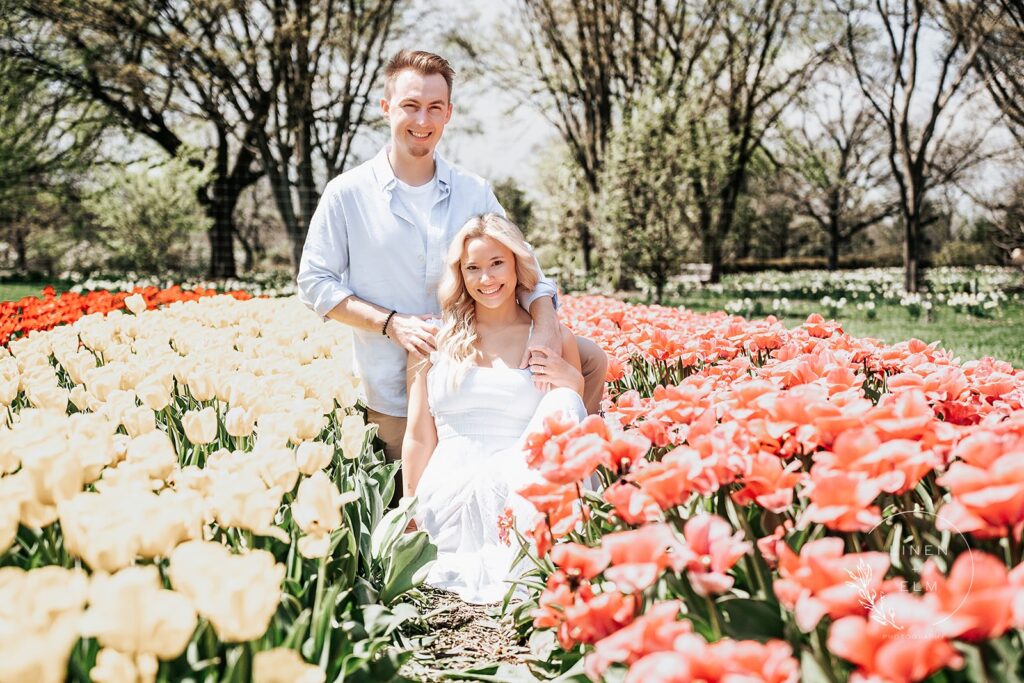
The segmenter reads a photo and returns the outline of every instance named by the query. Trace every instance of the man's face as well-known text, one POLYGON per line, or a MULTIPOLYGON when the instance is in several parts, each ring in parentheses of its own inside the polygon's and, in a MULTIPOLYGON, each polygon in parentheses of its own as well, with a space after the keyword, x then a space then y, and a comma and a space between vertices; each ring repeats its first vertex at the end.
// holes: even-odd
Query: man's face
POLYGON ((392 145, 399 152, 417 158, 432 155, 452 114, 452 105, 449 100, 448 86, 443 76, 436 74, 424 76, 410 68, 398 74, 394 82, 390 99, 381 99, 382 110, 390 125, 392 145))

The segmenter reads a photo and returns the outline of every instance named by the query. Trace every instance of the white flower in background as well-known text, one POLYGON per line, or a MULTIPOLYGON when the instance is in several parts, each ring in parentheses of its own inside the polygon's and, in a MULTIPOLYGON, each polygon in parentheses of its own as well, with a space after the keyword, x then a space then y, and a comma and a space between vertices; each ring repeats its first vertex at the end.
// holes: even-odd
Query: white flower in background
POLYGON ((125 298, 124 303, 127 309, 136 315, 138 315, 147 310, 147 304, 144 297, 140 294, 136 293, 125 298))
POLYGON ((307 441, 300 444, 296 450, 295 456, 297 467, 301 473, 308 476, 327 467, 333 461, 334 447, 329 444, 313 441, 307 441))
POLYGON ((154 430, 131 439, 127 446, 125 461, 128 465, 141 469, 153 480, 165 480, 178 464, 177 458, 170 438, 164 431, 154 430))
POLYGON ((236 556, 218 542, 192 541, 178 546, 172 554, 168 571, 172 585, 178 591, 189 597, 199 613, 210 621, 218 637, 225 642, 244 642, 258 638, 265 633, 280 601, 282 581, 285 575, 285 565, 276 562, 272 554, 262 550, 253 550, 236 556))
POLYGON ((112 575, 100 573, 93 576, 89 597, 89 607, 83 616, 81 627, 83 635, 96 638, 101 645, 133 657, 147 655, 166 660, 178 657, 185 649, 197 625, 196 611, 186 595, 163 588, 158 568, 151 566, 126 567, 112 575))
POLYGON ((256 446, 248 456, 247 467, 258 474, 268 489, 275 487, 287 492, 293 490, 299 478, 299 471, 296 464, 295 453, 290 449, 283 446, 256 446))
POLYGON ((121 415, 121 422, 130 437, 137 437, 152 431, 156 429, 155 413, 149 407, 142 406, 128 408, 121 415))
POLYGON ((84 382, 90 394, 100 401, 105 401, 112 392, 120 389, 122 377, 122 370, 115 365, 103 365, 85 371, 84 382))
POLYGON ((151 683, 156 680, 159 665, 157 659, 151 654, 140 654, 133 657, 110 648, 103 648, 97 653, 95 666, 90 670, 89 675, 94 683, 151 683))
POLYGON ((157 494, 131 483, 106 488, 102 493, 84 492, 58 507, 67 551, 84 561, 93 570, 113 572, 130 565, 138 558, 152 559, 169 556, 174 547, 185 541, 201 538, 204 519, 204 505, 201 497, 194 492, 169 490, 157 494))
POLYGON ((9 548, 13 545, 20 525, 22 489, 17 486, 17 482, 11 484, 11 478, 0 478, 0 554, 6 553, 9 548))
POLYGON ((253 683, 323 683, 326 679, 326 673, 318 667, 308 663, 293 649, 280 647, 260 652, 253 657, 253 683))
POLYGON ((134 389, 140 401, 152 411, 161 411, 169 404, 171 397, 172 380, 170 375, 161 376, 154 375, 136 384, 134 389))
POLYGON ((305 535, 298 542, 299 551, 305 558, 323 558, 329 550, 331 532, 340 526, 343 520, 340 509, 345 504, 358 500, 358 494, 353 491, 341 494, 335 485, 323 471, 318 471, 301 483, 296 498, 291 507, 293 519, 305 535))
POLYGON ((350 459, 356 459, 361 455, 364 441, 367 433, 370 428, 366 425, 361 415, 346 415, 341 422, 341 444, 344 457, 350 459))
POLYGON ((283 529, 274 525, 275 516, 281 505, 284 490, 278 487, 268 488, 261 477, 257 473, 249 471, 241 471, 227 476, 216 476, 208 501, 211 512, 220 526, 237 528, 250 531, 257 535, 272 536, 287 543, 288 538, 283 529))
POLYGON ((250 435, 253 431, 256 419, 256 413, 252 410, 236 406, 231 408, 225 415, 225 427, 228 434, 234 437, 242 437, 250 435))
POLYGON ((44 382, 38 381, 30 383, 26 388, 26 397, 33 406, 40 409, 54 411, 62 414, 66 412, 69 399, 69 390, 60 387, 54 377, 54 380, 44 382))
POLYGON ((200 445, 207 444, 215 440, 217 436, 218 421, 216 411, 211 407, 207 407, 200 410, 192 410, 182 413, 181 422, 186 436, 191 443, 200 445))
POLYGON ((0 681, 23 681, 35 683, 57 683, 65 680, 69 655, 80 636, 79 622, 88 597, 89 579, 83 570, 48 566, 27 571, 13 567, 0 568, 0 639, 3 655, 0 659, 0 681))

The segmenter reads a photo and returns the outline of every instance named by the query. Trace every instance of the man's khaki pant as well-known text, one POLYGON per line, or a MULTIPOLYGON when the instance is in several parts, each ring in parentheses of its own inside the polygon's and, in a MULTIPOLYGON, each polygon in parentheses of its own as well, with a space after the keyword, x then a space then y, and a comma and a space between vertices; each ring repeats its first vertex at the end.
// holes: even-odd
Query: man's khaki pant
MULTIPOLYGON (((598 413, 603 396, 608 360, 603 351, 591 340, 576 336, 581 359, 581 368, 585 383, 583 400, 589 414, 598 413)), ((385 445, 384 450, 386 458, 389 462, 401 461, 402 445, 406 428, 407 418, 385 414, 369 408, 367 421, 378 424, 378 435, 385 445)), ((395 481, 395 492, 390 506, 395 506, 403 494, 401 471, 399 471, 395 481)))

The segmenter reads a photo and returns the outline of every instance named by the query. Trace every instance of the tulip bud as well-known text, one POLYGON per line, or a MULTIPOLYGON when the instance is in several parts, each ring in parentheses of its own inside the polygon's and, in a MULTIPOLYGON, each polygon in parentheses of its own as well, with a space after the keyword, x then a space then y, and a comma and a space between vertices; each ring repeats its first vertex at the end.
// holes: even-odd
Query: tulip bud
POLYGON ((201 367, 197 367, 189 374, 187 385, 192 396, 198 401, 206 401, 212 398, 215 393, 215 378, 208 369, 201 367))
POLYGON ((182 415, 181 422, 187 437, 191 443, 199 445, 209 443, 216 439, 218 423, 216 411, 210 406, 203 409, 187 411, 182 415))
POLYGON ((138 384, 135 388, 136 393, 141 402, 153 411, 158 411, 162 410, 169 404, 171 396, 170 390, 164 378, 158 376, 154 376, 147 379, 138 384))
POLYGON ((130 408, 124 411, 121 416, 121 423, 125 428, 129 436, 133 438, 154 430, 156 428, 155 415, 153 411, 143 406, 130 408))
POLYGON ((78 384, 72 388, 69 394, 69 398, 72 404, 80 411, 84 412, 88 407, 88 400, 89 396, 84 386, 78 384))
POLYGON ((212 542, 189 541, 177 547, 172 554, 168 571, 174 589, 190 599, 202 616, 209 620, 218 638, 225 643, 245 642, 261 637, 266 631, 278 607, 281 596, 281 583, 285 576, 286 566, 277 562, 272 554, 263 550, 251 550, 242 554, 233 554, 221 544, 212 542))
POLYGON ((307 663, 297 651, 284 647, 278 647, 273 649, 259 652, 253 658, 253 683, 324 683, 327 674, 317 666, 307 663))
POLYGON ((14 377, 4 378, 0 378, 0 405, 8 405, 14 400, 18 393, 19 387, 19 381, 16 375, 14 377))
POLYGON ((298 527, 307 535, 299 540, 299 550, 304 557, 313 558, 323 557, 329 548, 330 533, 342 524, 341 506, 355 500, 358 494, 351 492, 341 495, 336 486, 324 472, 318 471, 300 484, 296 498, 291 507, 293 519, 298 527))
POLYGON ((139 315, 148 308, 145 298, 141 295, 137 293, 127 296, 124 301, 126 308, 134 314, 139 315))
POLYGON ((361 415, 348 415, 342 420, 341 431, 341 438, 344 457, 351 459, 358 458, 361 454, 366 430, 366 426, 361 415))
POLYGON ((102 647, 110 647, 127 654, 137 655, 148 654, 164 659, 174 659, 184 651, 196 627, 197 616, 188 596, 162 587, 159 571, 155 566, 125 567, 114 575, 94 574, 90 591, 90 605, 83 617, 81 625, 83 635, 96 638, 102 647))
POLYGON ((140 654, 133 657, 110 648, 101 648, 96 657, 96 663, 89 673, 91 680, 95 683, 121 683, 156 680, 159 665, 157 660, 152 654, 140 654))
POLYGON ((331 445, 320 442, 311 441, 307 441, 300 444, 296 451, 296 461, 299 471, 303 474, 308 476, 327 467, 333 461, 334 449, 331 445))
POLYGON ((144 470, 151 479, 165 480, 175 468, 178 463, 172 442, 165 432, 158 430, 154 430, 134 438, 128 443, 126 455, 127 462, 135 464, 144 470))
POLYGON ((234 437, 243 437, 252 433, 255 422, 255 415, 253 411, 239 407, 234 407, 229 410, 225 416, 225 426, 228 433, 234 437))
POLYGON ((105 401, 112 392, 120 388, 121 378, 121 373, 119 369, 113 366, 102 366, 91 369, 85 372, 85 383, 90 393, 101 401, 105 401))
POLYGON ((64 414, 67 409, 69 394, 67 390, 54 383, 39 383, 30 385, 26 393, 29 400, 33 406, 41 409, 54 411, 64 414))

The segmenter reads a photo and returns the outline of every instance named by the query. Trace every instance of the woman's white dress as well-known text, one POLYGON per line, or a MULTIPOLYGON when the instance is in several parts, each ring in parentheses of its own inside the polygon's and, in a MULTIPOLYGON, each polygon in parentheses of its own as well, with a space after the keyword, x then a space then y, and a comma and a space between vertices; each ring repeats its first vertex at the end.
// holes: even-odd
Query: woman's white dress
POLYGON ((534 508, 514 491, 540 477, 527 467, 523 447, 525 435, 541 428, 544 417, 561 411, 581 421, 587 414, 579 394, 561 387, 544 393, 535 388, 529 369, 471 367, 456 390, 451 390, 447 378, 449 363, 441 357, 427 373, 428 403, 437 428, 438 442, 417 486, 417 526, 427 531, 439 550, 426 582, 430 585, 456 592, 466 603, 500 602, 510 585, 505 581, 519 574, 511 566, 519 547, 513 534, 508 545, 500 541, 498 519, 510 507, 521 530, 537 516, 534 508))

